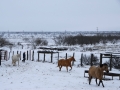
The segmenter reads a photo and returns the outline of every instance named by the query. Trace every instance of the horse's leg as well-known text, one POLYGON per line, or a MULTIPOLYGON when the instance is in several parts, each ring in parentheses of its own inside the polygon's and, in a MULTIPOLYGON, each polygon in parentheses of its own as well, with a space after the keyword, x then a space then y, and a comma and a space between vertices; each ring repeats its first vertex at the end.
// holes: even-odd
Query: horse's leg
POLYGON ((70 66, 71 68, 69 71, 73 70, 72 69, 72 66, 70 66))
POLYGON ((60 65, 59 67, 59 72, 60 70, 60 65))
POLYGON ((96 85, 97 83, 97 77, 96 79, 96 85))
POLYGON ((89 75, 89 85, 90 85, 92 77, 92 76, 89 75))
POLYGON ((16 60, 14 63, 16 67, 16 60))
POLYGON ((18 61, 18 67, 19 65, 19 59, 18 61))
POLYGON ((60 66, 60 72, 62 67, 63 66, 60 66))
POLYGON ((62 69, 62 66, 61 67, 62 69))
POLYGON ((101 80, 99 80, 99 83, 98 85, 99 87, 101 82, 103 87, 104 87, 103 81, 101 80))
POLYGON ((13 62, 13 66, 15 66, 15 62, 13 62))
POLYGON ((103 81, 101 79, 102 86, 104 87, 103 81))
POLYGON ((61 66, 59 66, 59 71, 61 71, 61 66))
POLYGON ((14 62, 12 62, 13 66, 15 65, 14 62))
POLYGON ((67 71, 68 73, 68 66, 66 66, 67 71))
POLYGON ((12 59, 12 63, 13 65, 13 61, 12 59))

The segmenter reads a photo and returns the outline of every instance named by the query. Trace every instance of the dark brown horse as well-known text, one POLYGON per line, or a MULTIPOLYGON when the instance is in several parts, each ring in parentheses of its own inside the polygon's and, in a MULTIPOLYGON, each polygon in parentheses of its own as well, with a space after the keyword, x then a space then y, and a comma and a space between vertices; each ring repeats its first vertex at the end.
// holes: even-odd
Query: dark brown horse
POLYGON ((101 82, 103 87, 104 87, 103 80, 102 82, 104 72, 103 71, 109 72, 108 69, 108 65, 106 64, 101 64, 101 65, 97 67, 95 66, 91 66, 89 69, 89 85, 91 82, 92 77, 96 79, 96 85, 97 83, 97 79, 99 79, 99 83, 98 86, 99 86, 101 82))
POLYGON ((61 71, 62 66, 65 66, 67 70, 68 73, 68 66, 71 67, 70 71, 71 69, 72 71, 72 67, 71 62, 76 60, 75 59, 74 57, 69 57, 71 58, 65 59, 67 60, 63 59, 58 60, 58 63, 59 71, 61 71))

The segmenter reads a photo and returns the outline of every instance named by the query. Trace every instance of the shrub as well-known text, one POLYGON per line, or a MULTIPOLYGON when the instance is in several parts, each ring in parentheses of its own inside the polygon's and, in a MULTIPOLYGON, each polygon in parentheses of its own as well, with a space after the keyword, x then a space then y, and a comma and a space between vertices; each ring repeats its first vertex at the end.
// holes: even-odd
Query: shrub
POLYGON ((0 47, 2 47, 7 45, 11 45, 13 44, 9 42, 9 41, 4 38, 0 37, 0 47))
MULTIPOLYGON (((120 69, 120 57, 114 57, 116 58, 112 58, 111 64, 111 68, 112 67, 116 69, 120 69)), ((108 62, 107 60, 106 62, 110 67, 110 58, 108 62)))
MULTIPOLYGON (((91 55, 89 55, 87 56, 86 54, 82 56, 82 61, 84 65, 90 65, 91 61, 91 55)), ((99 60, 97 56, 93 55, 92 65, 98 65, 99 64, 99 60)))
POLYGON ((35 38, 35 43, 37 46, 40 45, 48 45, 48 41, 44 39, 38 38, 36 40, 35 38))

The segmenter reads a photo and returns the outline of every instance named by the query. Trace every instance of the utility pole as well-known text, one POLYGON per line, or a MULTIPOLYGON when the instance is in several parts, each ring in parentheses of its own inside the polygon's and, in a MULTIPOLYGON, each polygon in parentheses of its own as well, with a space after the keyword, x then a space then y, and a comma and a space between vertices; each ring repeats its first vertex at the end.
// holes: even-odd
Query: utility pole
POLYGON ((8 38, 10 36, 9 33, 9 29, 8 32, 8 38))
POLYGON ((66 37, 66 29, 65 31, 65 39, 66 37))
POLYGON ((97 37, 98 35, 98 26, 97 28, 97 37))

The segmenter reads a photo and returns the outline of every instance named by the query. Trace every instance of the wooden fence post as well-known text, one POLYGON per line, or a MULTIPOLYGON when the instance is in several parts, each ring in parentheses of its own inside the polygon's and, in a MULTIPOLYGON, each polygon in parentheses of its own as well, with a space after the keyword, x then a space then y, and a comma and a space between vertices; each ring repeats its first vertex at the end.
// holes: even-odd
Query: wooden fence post
MULTIPOLYGON (((72 63, 72 67, 74 64, 74 60, 72 63)), ((74 54, 73 52, 73 58, 74 56, 75 52, 74 54)))
POLYGON ((18 50, 17 53, 18 55, 18 50))
POLYGON ((8 51, 6 51, 6 60, 8 60, 8 51))
POLYGON ((32 61, 34 61, 34 52, 33 50, 32 57, 32 61))
POLYGON ((100 52, 100 66, 102 63, 102 54, 100 52))
POLYGON ((27 61, 28 59, 28 50, 27 52, 27 61))
POLYGON ((66 58, 64 59, 67 59, 67 52, 66 54, 66 58))
POLYGON ((10 59, 10 51, 9 53, 9 61, 10 59))
POLYGON ((110 56, 110 72, 112 69, 112 53, 110 56))
POLYGON ((83 60, 83 52, 81 55, 81 66, 83 66, 82 62, 83 60))
POLYGON ((23 46, 22 44, 22 48, 23 50, 23 46))
POLYGON ((21 59, 21 50, 20 52, 20 61, 21 59))
POLYGON ((53 52, 51 52, 51 64, 53 61, 53 52))
POLYGON ((4 53, 4 60, 6 60, 6 50, 4 53))
POLYGON ((44 55, 44 61, 42 62, 45 62, 45 52, 44 55))
POLYGON ((29 59, 32 60, 31 57, 32 53, 31 55, 31 50, 29 50, 29 59))
POLYGON ((1 64, 1 50, 0 52, 0 66, 1 64))
POLYGON ((92 66, 93 65, 92 60, 93 62, 93 54, 91 54, 91 61, 90 65, 92 66))
POLYGON ((58 61, 59 59, 59 51, 58 53, 58 61))
POLYGON ((39 51, 38 53, 38 63, 39 61, 39 51))
POLYGON ((14 52, 13 50, 13 54, 14 56, 14 52))

